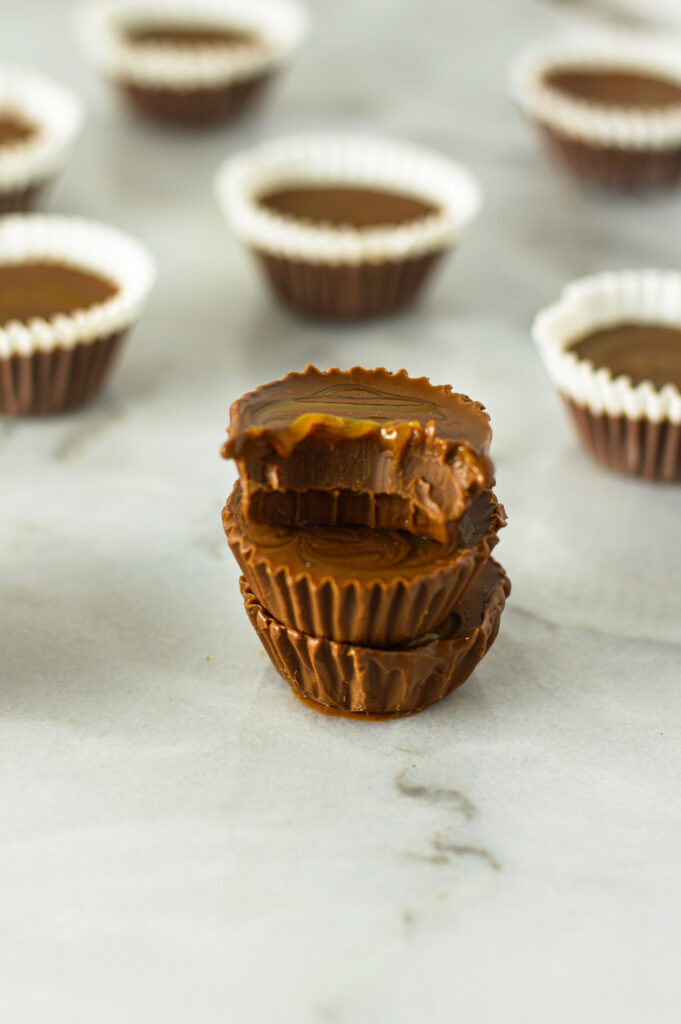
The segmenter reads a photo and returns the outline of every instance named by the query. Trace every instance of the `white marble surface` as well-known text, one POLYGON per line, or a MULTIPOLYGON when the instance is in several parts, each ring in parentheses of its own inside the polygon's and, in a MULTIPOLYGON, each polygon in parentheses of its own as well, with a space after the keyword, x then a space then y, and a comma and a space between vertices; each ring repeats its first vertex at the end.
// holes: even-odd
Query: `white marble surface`
POLYGON ((263 115, 230 135, 178 137, 131 123, 86 68, 69 37, 63 0, 3 3, 2 56, 40 65, 83 90, 91 113, 76 158, 53 198, 53 209, 97 216, 136 232, 159 256, 161 278, 150 307, 107 394, 85 411, 44 422, 0 422, 0 994, 2 1024, 321 1023, 665 1024, 678 1021, 681 980, 676 968, 680 933, 681 489, 649 486, 602 473, 578 450, 527 337, 531 315, 574 275, 610 267, 678 264, 681 198, 668 196, 636 201, 583 195, 549 169, 504 94, 506 61, 520 43, 557 25, 558 9, 523 0, 318 0, 312 41, 263 115), (498 643, 472 680, 452 698, 413 719, 376 725, 321 718, 297 703, 270 666, 245 618, 219 515, 233 472, 218 456, 230 401, 249 388, 308 362, 325 365, 380 364, 431 375, 485 402, 493 418, 499 488, 511 518, 498 551, 515 584, 498 643), (378 129, 427 143, 464 159, 482 180, 487 199, 483 216, 415 313, 383 323, 340 329, 299 322, 277 308, 219 220, 209 185, 221 156, 274 132, 315 127, 378 129))

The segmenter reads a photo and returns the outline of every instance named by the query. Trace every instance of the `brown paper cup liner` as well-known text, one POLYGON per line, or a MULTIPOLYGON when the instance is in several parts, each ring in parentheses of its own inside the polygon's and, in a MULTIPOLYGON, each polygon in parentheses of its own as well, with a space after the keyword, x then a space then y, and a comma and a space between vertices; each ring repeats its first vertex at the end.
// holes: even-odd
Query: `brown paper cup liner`
POLYGON ((501 567, 490 561, 487 575, 494 578, 486 593, 480 594, 476 626, 463 635, 455 635, 450 639, 433 639, 418 646, 384 649, 348 645, 308 635, 286 627, 272 617, 257 600, 242 576, 241 588, 249 618, 274 666, 298 696, 332 710, 361 717, 374 715, 390 717, 415 713, 441 699, 465 682, 495 640, 506 597, 510 591, 510 584, 501 567))
POLYGON ((563 398, 581 443, 592 456, 613 470, 646 479, 667 482, 681 482, 681 425, 667 420, 656 422, 646 419, 634 420, 627 417, 593 413, 586 407, 578 405, 572 399, 563 398))
POLYGON ((77 344, 71 348, 58 348, 48 351, 35 351, 29 355, 14 355, 8 358, 0 358, 0 413, 12 416, 37 416, 65 411, 85 403, 99 391, 112 367, 126 333, 120 333, 91 342, 77 344))
POLYGON ((681 147, 663 150, 627 149, 597 145, 565 136, 543 126, 539 126, 553 156, 560 163, 577 179, 584 183, 609 188, 633 191, 644 189, 669 187, 675 185, 681 176, 681 147))
POLYGON ((51 181, 43 181, 27 187, 0 193, 0 215, 29 211, 35 208, 40 204, 50 185, 51 181))
MULTIPOLYGON (((380 533, 387 541, 383 569, 377 569, 377 578, 314 579, 310 573, 293 573, 282 561, 276 550, 258 546, 256 527, 252 526, 256 537, 249 536, 240 506, 241 485, 237 483, 223 512, 223 524, 231 550, 258 602, 279 622, 300 632, 345 643, 377 647, 390 647, 428 633, 448 616, 463 597, 487 562, 498 541, 498 530, 505 525, 504 511, 491 493, 482 496, 464 529, 472 533, 469 545, 462 539, 459 547, 452 550, 450 562, 443 561, 438 545, 434 546, 432 568, 422 567, 416 572, 389 566, 390 553, 394 550, 390 534, 380 533)), ((328 527, 282 531, 282 544, 289 538, 294 548, 297 540, 311 539, 313 544, 330 533, 338 536, 337 544, 348 541, 348 562, 352 564, 354 540, 361 545, 369 530, 356 528, 328 527)), ((269 529, 266 536, 276 540, 276 530, 269 529)), ((399 542, 401 535, 393 533, 392 537, 399 542)))
POLYGON ((335 319, 353 319, 383 316, 407 308, 416 300, 426 281, 443 254, 442 250, 399 261, 375 263, 341 264, 308 263, 262 252, 255 253, 276 294, 288 306, 299 312, 315 317, 335 319))
POLYGON ((270 72, 248 79, 217 86, 182 89, 167 88, 120 82, 119 87, 133 109, 142 116, 167 123, 192 127, 236 119, 249 111, 263 96, 274 75, 270 72))

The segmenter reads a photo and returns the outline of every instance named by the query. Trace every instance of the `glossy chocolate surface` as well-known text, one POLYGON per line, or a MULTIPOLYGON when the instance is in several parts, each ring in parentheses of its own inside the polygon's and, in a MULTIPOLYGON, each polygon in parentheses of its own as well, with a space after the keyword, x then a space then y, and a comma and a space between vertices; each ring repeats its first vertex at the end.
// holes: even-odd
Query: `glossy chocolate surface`
POLYGON ((445 387, 433 387, 426 378, 410 378, 403 372, 391 374, 383 370, 367 370, 357 367, 348 371, 330 370, 326 374, 309 366, 303 374, 292 374, 245 396, 231 408, 230 439, 222 450, 226 458, 238 455, 249 438, 265 436, 280 454, 287 455, 305 438, 312 435, 337 443, 351 440, 374 433, 380 433, 386 445, 397 449, 408 440, 412 425, 424 427, 431 423, 438 436, 453 441, 463 441, 481 450, 487 450, 491 435, 488 418, 479 405, 445 387))
POLYGON ((68 315, 104 302, 117 294, 118 287, 104 277, 57 262, 44 261, 15 264, 0 264, 0 325, 14 320, 26 322, 33 318, 49 318, 59 314, 68 315))
POLYGON ((255 32, 234 27, 219 27, 197 23, 195 24, 176 25, 157 23, 141 23, 125 27, 123 33, 127 42, 135 46, 154 45, 169 45, 184 48, 225 47, 233 48, 237 47, 262 45, 262 38, 255 32))
POLYGON ((605 106, 644 109, 653 109, 681 105, 681 82, 650 73, 619 69, 583 67, 556 69, 546 73, 544 77, 546 84, 571 98, 605 106))
POLYGON ((366 228, 404 225, 437 213, 440 208, 434 204, 406 194, 357 186, 313 185, 298 186, 274 190, 261 195, 258 200, 261 205, 280 215, 317 224, 366 228))
POLYGON ((13 112, 3 111, 0 107, 0 149, 5 146, 9 146, 28 141, 36 136, 39 130, 36 126, 18 114, 13 112))
POLYGON ((590 360, 597 369, 608 368, 614 377, 627 375, 635 386, 648 380, 658 389, 671 382, 681 389, 681 329, 664 325, 652 325, 630 323, 596 331, 572 343, 569 347, 579 358, 590 360))

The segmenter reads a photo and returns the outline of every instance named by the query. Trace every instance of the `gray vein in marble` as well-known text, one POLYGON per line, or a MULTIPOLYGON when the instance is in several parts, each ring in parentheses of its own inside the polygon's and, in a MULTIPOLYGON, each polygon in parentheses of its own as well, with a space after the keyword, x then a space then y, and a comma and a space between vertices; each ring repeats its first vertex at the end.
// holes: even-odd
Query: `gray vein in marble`
POLYGON ((677 641, 666 639, 649 638, 631 634, 625 635, 601 629, 592 625, 573 623, 559 623, 531 610, 512 604, 507 609, 507 613, 514 613, 539 624, 550 630, 582 633, 608 640, 620 641, 625 640, 632 643, 648 645, 676 650, 681 648, 681 641, 677 641))
POLYGON ((94 443, 102 439, 110 430, 124 419, 127 412, 126 404, 113 404, 109 403, 109 407, 101 407, 96 409, 79 421, 75 427, 61 440, 54 450, 53 455, 54 461, 63 463, 68 462, 79 457, 94 443))
POLYGON ((410 766, 402 770, 396 775, 394 780, 396 788, 401 795, 434 804, 447 804, 465 820, 471 820, 475 814, 475 807, 471 800, 457 789, 432 785, 427 785, 410 782, 407 777, 412 771, 414 766, 410 766))

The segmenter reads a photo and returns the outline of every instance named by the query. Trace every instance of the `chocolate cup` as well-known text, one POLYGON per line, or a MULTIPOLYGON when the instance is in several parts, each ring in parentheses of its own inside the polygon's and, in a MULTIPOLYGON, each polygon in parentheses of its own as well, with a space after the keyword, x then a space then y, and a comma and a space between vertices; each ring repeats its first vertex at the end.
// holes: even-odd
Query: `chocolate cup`
POLYGON ((18 189, 4 192, 0 192, 0 215, 30 211, 39 205, 52 182, 47 180, 18 189))
POLYGON ((442 699, 466 681, 495 640, 510 584, 501 566, 491 560, 461 607, 460 631, 446 639, 426 638, 420 643, 385 649, 349 645, 305 634, 282 625, 265 610, 242 577, 241 588, 249 618, 274 666, 298 696, 332 710, 360 717, 375 716, 395 717, 415 713, 442 699))
POLYGON ((586 450, 599 462, 618 472, 643 478, 650 481, 681 482, 681 424, 674 424, 667 420, 656 422, 646 419, 634 420, 627 417, 593 413, 587 407, 578 405, 571 399, 562 397, 580 441, 586 450))
POLYGON ((0 358, 0 414, 12 416, 40 416, 65 411, 85 403, 99 391, 112 367, 126 332, 120 333, 91 342, 77 344, 72 348, 58 348, 48 351, 36 351, 30 354, 0 358))
POLYGON ((597 145, 568 137, 544 126, 540 126, 550 152, 578 180, 586 184, 627 191, 670 187, 678 183, 681 176, 681 147, 662 150, 639 150, 597 145))
POLYGON ((223 512, 223 524, 230 548, 256 599, 277 621, 300 632, 345 643, 389 648, 431 631, 451 613, 482 570, 498 540, 498 530, 505 525, 505 512, 490 492, 476 502, 457 544, 442 546, 431 542, 432 563, 410 565, 412 538, 402 533, 338 527, 277 530, 271 527, 260 527, 244 518, 241 500, 241 484, 237 482, 223 512), (313 547, 334 537, 339 552, 347 545, 347 571, 333 562, 316 574, 305 569, 307 553, 301 555, 306 541, 313 547), (382 554, 381 541, 385 541, 381 567, 359 573, 353 567, 353 541, 361 545, 370 538, 372 555, 382 554), (286 562, 285 547, 296 564, 293 570, 286 562), (331 574, 337 567, 338 578, 331 574))
POLYGON ((271 71, 254 77, 220 86, 186 89, 164 88, 120 82, 119 87, 134 111, 144 117, 172 125, 189 127, 206 125, 238 119, 260 100, 274 76, 271 71))
POLYGON ((374 528, 400 529, 448 544, 458 536, 460 519, 480 493, 492 486, 495 471, 488 453, 492 433, 484 407, 446 386, 435 386, 426 378, 411 378, 402 370, 393 374, 382 368, 321 371, 310 365, 301 373, 292 373, 243 396, 231 405, 229 435, 222 449, 223 457, 235 459, 242 483, 245 512, 247 519, 286 525, 362 525, 374 528))
POLYGON ((403 310, 414 303, 431 273, 443 255, 444 249, 419 256, 390 262, 347 264, 313 263, 256 251, 255 255, 276 294, 284 304, 300 313, 317 318, 345 320, 380 317, 403 310))

